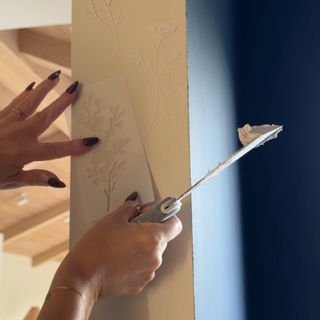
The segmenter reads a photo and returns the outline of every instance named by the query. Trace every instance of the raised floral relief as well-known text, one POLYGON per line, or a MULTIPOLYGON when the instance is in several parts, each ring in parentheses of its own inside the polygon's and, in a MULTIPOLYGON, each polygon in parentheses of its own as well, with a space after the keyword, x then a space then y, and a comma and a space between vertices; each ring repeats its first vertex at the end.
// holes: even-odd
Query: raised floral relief
POLYGON ((125 115, 125 111, 121 109, 120 105, 109 105, 105 103, 103 99, 96 97, 91 92, 86 99, 85 107, 77 120, 78 125, 82 126, 85 130, 91 134, 96 134, 101 138, 102 142, 100 148, 92 149, 90 166, 86 170, 87 176, 95 186, 102 187, 106 198, 106 209, 108 212, 110 208, 112 193, 117 189, 117 175, 126 165, 126 148, 130 141, 130 138, 119 138, 119 134, 124 130, 123 116, 125 115))
POLYGON ((149 75, 142 76, 143 78, 147 77, 151 79, 147 86, 143 88, 136 88, 148 101, 148 105, 152 106, 152 112, 148 130, 150 133, 158 116, 160 107, 165 106, 168 99, 177 89, 180 84, 171 79, 177 67, 181 55, 179 49, 164 49, 164 45, 177 30, 177 26, 166 22, 161 24, 154 24, 147 29, 150 36, 150 42, 152 46, 151 56, 145 54, 146 49, 144 50, 138 46, 132 49, 128 57, 128 61, 131 68, 136 68, 136 72, 144 73, 149 75))
POLYGON ((102 24, 108 31, 113 33, 113 35, 118 52, 120 52, 120 44, 118 32, 120 26, 122 22, 125 18, 125 16, 122 10, 116 10, 114 7, 114 0, 87 0, 84 10, 86 15, 102 24))
MULTIPOLYGON (((116 4, 114 0, 86 0, 86 4, 84 8, 86 15, 103 25, 108 32, 112 32, 116 49, 121 54, 120 59, 123 59, 123 67, 127 61, 127 66, 135 69, 137 79, 151 79, 145 83, 136 84, 128 82, 129 86, 135 88, 129 88, 131 92, 135 92, 134 103, 146 103, 151 108, 149 124, 146 132, 150 133, 159 115, 159 111, 166 110, 168 106, 170 97, 177 92, 180 85, 175 79, 176 70, 181 54, 179 48, 168 48, 165 43, 174 35, 178 28, 177 26, 168 22, 156 23, 146 28, 150 38, 142 45, 138 45, 132 48, 128 55, 128 49, 120 47, 119 29, 125 18, 123 10, 116 8, 116 4)), ((123 71, 124 75, 129 71, 124 68, 123 71)))

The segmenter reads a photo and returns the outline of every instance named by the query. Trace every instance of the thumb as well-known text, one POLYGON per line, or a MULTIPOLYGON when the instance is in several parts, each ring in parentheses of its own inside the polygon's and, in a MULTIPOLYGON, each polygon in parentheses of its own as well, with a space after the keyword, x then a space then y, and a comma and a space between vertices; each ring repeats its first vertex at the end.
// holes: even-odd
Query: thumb
POLYGON ((23 171, 25 170, 22 171, 18 174, 9 178, 8 182, 14 183, 20 186, 48 186, 56 188, 64 188, 65 184, 53 173, 49 171, 45 170, 37 169, 33 169, 35 170, 23 171))
POLYGON ((140 204, 139 203, 138 201, 126 201, 126 202, 116 209, 109 214, 105 215, 102 219, 102 221, 105 220, 109 222, 110 217, 112 216, 112 220, 113 219, 119 222, 128 222, 139 213, 138 212, 137 206, 140 204))

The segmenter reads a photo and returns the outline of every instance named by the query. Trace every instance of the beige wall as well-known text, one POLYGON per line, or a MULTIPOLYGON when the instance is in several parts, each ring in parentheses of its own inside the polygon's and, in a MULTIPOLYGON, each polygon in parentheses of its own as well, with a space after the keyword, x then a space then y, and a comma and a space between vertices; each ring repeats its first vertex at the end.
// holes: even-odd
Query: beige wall
POLYGON ((59 264, 55 262, 49 262, 37 267, 32 267, 30 258, 18 255, 3 253, 0 257, 0 263, 2 261, 0 268, 1 273, 0 282, 0 320, 22 320, 32 306, 41 306, 52 278, 59 264))
MULTIPOLYGON (((114 101, 116 96, 119 100, 125 95, 130 95, 131 107, 134 111, 154 183, 154 191, 158 198, 177 195, 190 186, 189 135, 187 86, 186 5, 186 0, 164 0, 160 1, 140 0, 97 1, 73 0, 72 46, 73 44, 72 71, 74 80, 80 80, 85 88, 99 82, 121 78, 127 84, 123 90, 114 91, 111 97, 107 96, 108 88, 100 98, 105 101, 114 101)), ((192 255, 191 202, 187 199, 180 214, 184 227, 182 234, 174 241, 170 243, 164 256, 162 268, 157 272, 157 277, 140 296, 100 301, 95 308, 91 319, 98 320, 106 319, 106 315, 113 320, 194 320, 194 305, 192 255)), ((84 186, 88 179, 88 173, 75 166, 81 162, 92 161, 84 157, 72 159, 71 218, 71 243, 75 241, 88 226, 88 221, 99 209, 104 213, 106 207, 103 201, 97 210, 85 210, 88 197, 96 201, 98 192, 103 192, 102 186, 92 186, 89 193, 84 191, 84 186)), ((76 114, 87 112, 86 96, 82 95, 72 110, 73 114, 72 128, 74 137, 80 125, 76 114)), ((136 183, 131 174, 125 178, 132 186, 136 183)), ((93 131, 82 131, 92 136, 93 131)), ((118 184, 119 190, 127 186, 118 184)), ((140 192, 139 188, 131 188, 140 192)), ((115 139, 114 133, 110 139, 115 139)))

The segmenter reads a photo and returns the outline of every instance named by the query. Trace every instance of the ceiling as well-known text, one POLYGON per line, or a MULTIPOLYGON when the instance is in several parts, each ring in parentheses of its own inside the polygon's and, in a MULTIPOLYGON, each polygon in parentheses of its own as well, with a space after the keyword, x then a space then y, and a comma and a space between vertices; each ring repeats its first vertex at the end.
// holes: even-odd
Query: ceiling
POLYGON ((11 0, 9 1, 0 1, 0 10, 1 14, 0 25, 0 30, 6 30, 28 28, 42 26, 69 24, 71 23, 71 0, 30 0, 26 1, 16 0, 11 0))
MULTIPOLYGON (((19 189, 0 191, 0 232, 4 234, 4 251, 32 257, 32 262, 35 267, 40 264, 50 260, 60 260, 67 254, 69 234, 69 212, 70 160, 66 158, 57 160, 32 164, 28 167, 48 169, 56 173, 58 177, 67 184, 67 188, 59 189, 40 187, 27 187, 19 189)), ((71 53, 71 28, 68 24, 61 26, 4 31, 0 31, 0 108, 4 107, 32 81, 39 82, 57 69, 63 70, 60 83, 48 96, 40 108, 43 108, 60 95, 70 83, 71 69, 70 63, 71 53)), ((41 137, 41 141, 62 141, 68 139, 69 133, 67 122, 65 116, 61 116, 41 137)))

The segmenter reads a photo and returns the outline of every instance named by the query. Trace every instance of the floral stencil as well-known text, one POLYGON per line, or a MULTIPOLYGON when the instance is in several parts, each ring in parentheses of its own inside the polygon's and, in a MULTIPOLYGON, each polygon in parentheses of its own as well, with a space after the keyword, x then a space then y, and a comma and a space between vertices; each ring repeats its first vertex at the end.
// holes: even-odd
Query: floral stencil
POLYGON ((124 128, 123 123, 123 116, 126 114, 119 104, 111 105, 106 104, 103 99, 95 97, 91 92, 88 96, 85 104, 84 113, 80 113, 77 123, 91 133, 97 134, 101 138, 102 142, 100 148, 92 149, 91 164, 86 170, 87 176, 95 186, 102 186, 107 202, 106 210, 109 211, 111 202, 111 197, 117 186, 117 175, 126 165, 125 152, 130 140, 129 138, 119 138, 119 133, 121 133, 124 128))

